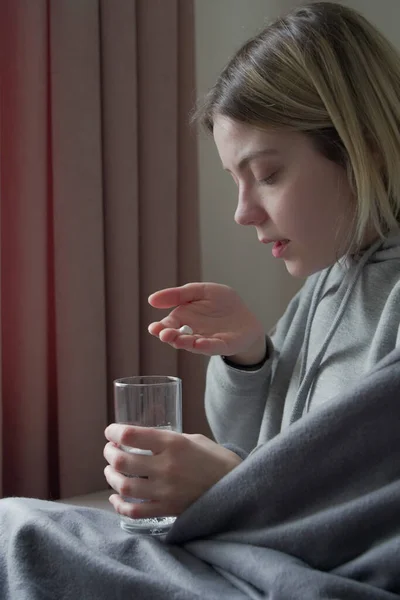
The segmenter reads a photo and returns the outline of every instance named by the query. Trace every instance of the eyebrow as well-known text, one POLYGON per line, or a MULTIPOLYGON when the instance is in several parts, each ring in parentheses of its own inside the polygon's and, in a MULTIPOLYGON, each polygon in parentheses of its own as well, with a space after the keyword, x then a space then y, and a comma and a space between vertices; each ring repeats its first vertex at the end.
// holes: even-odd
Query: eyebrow
MULTIPOLYGON (((250 153, 241 158, 237 166, 238 170, 242 170, 248 163, 257 158, 261 156, 268 155, 278 155, 278 150, 271 148, 264 148, 266 149, 261 149, 250 153)), ((231 171, 227 167, 223 166, 224 170, 231 171)))

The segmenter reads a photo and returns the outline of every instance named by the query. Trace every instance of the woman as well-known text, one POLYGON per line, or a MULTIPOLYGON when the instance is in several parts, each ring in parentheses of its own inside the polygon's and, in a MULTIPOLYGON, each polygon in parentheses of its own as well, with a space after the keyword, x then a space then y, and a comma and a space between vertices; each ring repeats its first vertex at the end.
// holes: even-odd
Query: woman
POLYGON ((358 13, 336 4, 321 2, 297 9, 267 27, 234 55, 196 115, 212 133, 224 168, 231 173, 238 187, 237 223, 254 227, 261 243, 273 243, 273 255, 284 261, 290 274, 308 278, 269 337, 233 290, 218 284, 193 283, 155 293, 149 299, 153 307, 174 309, 163 321, 149 325, 150 333, 176 348, 212 356, 207 375, 206 409, 217 443, 207 438, 112 424, 106 429, 106 479, 117 492, 110 499, 117 511, 130 517, 180 515, 167 538, 167 543, 118 533, 111 517, 86 509, 69 510, 38 501, 10 500, 1 501, 3 547, 11 549, 0 560, 3 598, 43 598, 48 588, 57 597, 118 598, 386 598, 400 594, 400 578, 397 558, 400 547, 400 443, 399 439, 400 347, 400 58, 390 44, 358 13), (119 444, 151 449, 153 457, 121 452, 119 444), (152 499, 151 503, 131 504, 123 502, 119 494, 152 499), (47 566, 36 567, 28 544, 47 566), (178 328, 188 324, 195 333, 182 335, 178 328), (146 479, 123 475, 146 474, 146 479))

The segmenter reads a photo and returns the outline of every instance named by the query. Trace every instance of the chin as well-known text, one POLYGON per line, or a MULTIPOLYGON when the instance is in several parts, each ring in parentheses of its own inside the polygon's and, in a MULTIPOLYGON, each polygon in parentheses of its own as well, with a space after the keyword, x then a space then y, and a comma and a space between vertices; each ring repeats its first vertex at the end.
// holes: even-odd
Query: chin
POLYGON ((316 265, 308 264, 304 261, 298 260, 286 260, 285 265, 288 272, 292 277, 304 279, 324 269, 330 265, 316 265))

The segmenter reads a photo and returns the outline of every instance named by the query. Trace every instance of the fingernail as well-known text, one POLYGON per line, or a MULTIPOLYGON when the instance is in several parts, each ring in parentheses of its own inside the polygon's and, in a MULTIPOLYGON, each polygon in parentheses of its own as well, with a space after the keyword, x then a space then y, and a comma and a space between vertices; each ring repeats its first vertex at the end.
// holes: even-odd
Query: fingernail
POLYGON ((108 425, 104 433, 105 433, 105 437, 111 441, 114 441, 110 438, 112 438, 115 436, 116 430, 116 424, 113 423, 113 424, 108 425))

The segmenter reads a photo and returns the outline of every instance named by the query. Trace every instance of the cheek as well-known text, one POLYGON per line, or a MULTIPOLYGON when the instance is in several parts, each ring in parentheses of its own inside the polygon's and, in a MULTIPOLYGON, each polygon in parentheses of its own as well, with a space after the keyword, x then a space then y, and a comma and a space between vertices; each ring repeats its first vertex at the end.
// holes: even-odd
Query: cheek
POLYGON ((315 190, 299 178, 284 187, 274 200, 270 210, 270 216, 280 230, 290 238, 302 237, 308 235, 314 231, 321 218, 321 201, 319 194, 315 194, 315 190))
POLYGON ((281 218, 285 218, 287 225, 285 231, 288 235, 292 232, 296 235, 301 237, 305 236, 311 239, 334 235, 337 231, 350 204, 347 180, 333 168, 322 169, 315 174, 310 176, 300 173, 294 177, 282 194, 279 211, 281 218))

